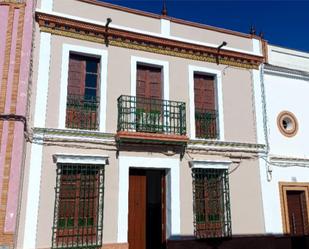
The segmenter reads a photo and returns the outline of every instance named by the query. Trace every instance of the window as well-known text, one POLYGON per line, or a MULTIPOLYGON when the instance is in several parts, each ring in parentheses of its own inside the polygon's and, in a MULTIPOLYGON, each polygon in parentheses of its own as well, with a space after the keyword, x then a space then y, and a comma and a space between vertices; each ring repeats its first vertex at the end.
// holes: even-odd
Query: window
POLYGON ((194 73, 194 89, 195 123, 195 138, 204 138, 208 139, 213 138, 217 138, 218 134, 217 129, 217 118, 216 103, 215 78, 214 76, 200 73, 194 73))
POLYGON ((56 195, 55 202, 55 209, 53 229, 53 235, 52 248, 73 248, 77 247, 82 248, 98 247, 102 245, 103 204, 104 169, 103 165, 85 164, 71 164, 57 163, 57 181, 55 191, 56 195))
POLYGON ((136 130, 142 132, 163 132, 163 112, 162 89, 162 71, 160 67, 156 67, 137 64, 137 69, 136 95, 136 130))
POLYGON ((229 194, 228 171, 227 169, 218 169, 192 168, 193 184, 194 208, 195 234, 196 238, 214 238, 231 236, 231 224, 230 205, 229 194))
POLYGON ((298 130, 298 124, 296 116, 292 113, 288 111, 284 111, 280 113, 279 114, 277 118, 277 123, 280 133, 287 137, 292 137, 296 135, 298 130))
POLYGON ((67 98, 66 121, 66 128, 72 128, 94 130, 98 129, 98 124, 99 94, 99 67, 100 59, 93 57, 89 57, 71 53, 69 61, 68 83, 67 98))

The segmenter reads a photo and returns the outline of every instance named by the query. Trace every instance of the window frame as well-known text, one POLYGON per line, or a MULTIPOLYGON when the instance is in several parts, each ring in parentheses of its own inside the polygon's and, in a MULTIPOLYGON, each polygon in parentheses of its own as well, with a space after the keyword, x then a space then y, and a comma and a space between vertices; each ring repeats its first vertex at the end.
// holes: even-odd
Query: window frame
POLYGON ((107 101, 107 76, 108 56, 108 52, 103 49, 97 49, 89 47, 83 46, 79 46, 68 44, 63 44, 62 51, 61 77, 60 90, 59 118, 58 123, 58 129, 64 129, 75 130, 77 129, 66 128, 66 109, 68 90, 68 75, 70 54, 79 54, 83 56, 95 57, 100 59, 100 67, 99 76, 100 74, 98 85, 99 91, 97 94, 100 99, 100 104, 98 110, 98 116, 99 126, 97 131, 106 132, 106 115, 107 107, 106 109, 107 101))
POLYGON ((224 141, 224 125, 223 104, 222 81, 222 75, 221 71, 205 67, 202 67, 193 65, 189 65, 188 70, 189 74, 189 104, 190 130, 189 132, 191 140, 215 140, 224 141), (217 126, 217 134, 218 134, 217 138, 212 139, 196 138, 195 117, 195 109, 194 86, 194 75, 195 73, 199 74, 203 74, 213 76, 215 80, 215 88, 216 110, 218 114, 216 128, 217 126))
MULTIPOLYGON (((105 167, 108 163, 108 156, 92 155, 76 155, 58 154, 53 155, 53 159, 57 167, 57 174, 55 192, 54 211, 52 239, 52 248, 65 248, 72 247, 85 248, 89 247, 88 242, 82 245, 77 243, 77 245, 68 244, 64 245, 65 244, 58 245, 58 233, 62 233, 66 229, 59 229, 59 213, 61 188, 62 180, 61 173, 64 168, 62 167, 69 167, 74 170, 79 169, 84 169, 87 167, 92 170, 96 170, 98 175, 96 186, 97 194, 96 206, 100 210, 96 214, 97 219, 96 222, 96 231, 95 229, 96 237, 96 244, 93 246, 99 246, 99 247, 103 245, 103 228, 104 206, 104 189, 105 167)), ((72 231, 76 229, 84 235, 84 230, 89 228, 83 226, 82 231, 80 231, 80 227, 78 225, 77 228, 74 225, 73 228, 66 227, 67 231, 72 231)), ((75 184, 80 186, 82 178, 75 184)), ((80 189, 74 188, 75 192, 80 192, 80 189)), ((78 199, 78 205, 81 201, 80 195, 78 199)), ((76 194, 74 200, 76 202, 76 194)), ((76 214, 74 214, 75 219, 76 218, 76 214)), ((93 229, 94 225, 90 228, 93 229)), ((77 237, 80 235, 76 235, 77 237)))

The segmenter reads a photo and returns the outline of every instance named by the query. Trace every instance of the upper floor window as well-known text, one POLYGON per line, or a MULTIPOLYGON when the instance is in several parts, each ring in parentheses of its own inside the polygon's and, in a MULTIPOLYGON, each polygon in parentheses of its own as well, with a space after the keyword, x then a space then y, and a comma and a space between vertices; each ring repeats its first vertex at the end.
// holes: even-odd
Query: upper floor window
POLYGON ((195 123, 195 138, 218 138, 217 120, 216 99, 215 76, 194 72, 194 89, 195 123))
POLYGON ((93 57, 91 57, 70 53, 69 62, 68 78, 67 97, 66 122, 66 127, 71 128, 93 130, 98 129, 99 124, 98 120, 99 100, 99 83, 100 73, 99 71, 100 59, 93 57))
POLYGON ((52 248, 96 248, 102 246, 102 230, 103 208, 104 165, 86 164, 69 164, 59 163, 57 166, 57 182, 55 190, 56 195, 55 202, 55 210, 53 230, 53 243, 52 248))
POLYGON ((194 208, 195 234, 197 238, 207 238, 226 237, 231 235, 231 224, 230 203, 229 194, 228 169, 199 168, 192 168, 193 184, 194 208))

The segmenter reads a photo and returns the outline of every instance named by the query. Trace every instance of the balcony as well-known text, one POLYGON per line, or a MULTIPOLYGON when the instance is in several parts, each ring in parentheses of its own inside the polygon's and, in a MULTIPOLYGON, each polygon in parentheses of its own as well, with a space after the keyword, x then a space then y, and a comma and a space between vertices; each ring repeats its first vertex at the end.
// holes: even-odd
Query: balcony
POLYGON ((91 130, 97 130, 99 125, 98 120, 99 98, 94 96, 74 95, 69 95, 67 98, 66 121, 66 128, 78 129, 91 130))
POLYGON ((160 143, 167 144, 167 143, 174 144, 186 144, 188 140, 186 133, 186 108, 184 102, 145 98, 125 95, 121 95, 118 99, 118 123, 116 139, 119 141, 126 141, 133 142, 131 141, 142 142, 160 143))
POLYGON ((196 138, 207 139, 216 139, 218 136, 217 122, 218 114, 216 110, 202 110, 196 109, 195 112, 195 120, 196 138))

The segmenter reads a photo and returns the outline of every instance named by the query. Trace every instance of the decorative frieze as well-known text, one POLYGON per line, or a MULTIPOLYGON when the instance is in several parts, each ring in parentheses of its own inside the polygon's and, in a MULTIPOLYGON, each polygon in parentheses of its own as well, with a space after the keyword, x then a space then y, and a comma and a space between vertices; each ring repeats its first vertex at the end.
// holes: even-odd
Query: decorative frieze
POLYGON ((221 49, 200 45, 159 37, 152 36, 124 30, 109 27, 108 29, 101 25, 84 22, 63 17, 40 12, 36 12, 36 18, 42 31, 57 35, 99 43, 105 43, 111 46, 121 47, 129 49, 137 50, 160 54, 200 61, 203 61, 220 64, 229 65, 242 68, 253 69, 257 69, 264 59, 263 57, 249 54, 221 49))

